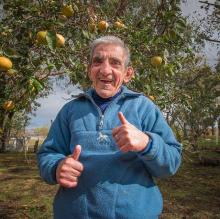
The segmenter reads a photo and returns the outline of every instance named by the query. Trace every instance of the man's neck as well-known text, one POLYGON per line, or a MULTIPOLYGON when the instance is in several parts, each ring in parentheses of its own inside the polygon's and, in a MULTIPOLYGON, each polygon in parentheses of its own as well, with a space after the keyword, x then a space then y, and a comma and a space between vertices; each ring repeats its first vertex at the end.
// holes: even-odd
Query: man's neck
POLYGON ((101 110, 103 114, 105 110, 112 101, 118 96, 119 96, 122 91, 121 87, 118 92, 113 96, 108 98, 103 98, 99 96, 95 90, 93 91, 92 96, 95 102, 99 107, 101 110))

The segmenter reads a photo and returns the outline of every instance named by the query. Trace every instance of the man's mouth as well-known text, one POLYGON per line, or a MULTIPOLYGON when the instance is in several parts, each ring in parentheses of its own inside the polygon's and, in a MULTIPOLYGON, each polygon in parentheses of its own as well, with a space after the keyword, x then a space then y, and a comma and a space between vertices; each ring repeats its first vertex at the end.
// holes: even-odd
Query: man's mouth
POLYGON ((108 84, 112 83, 113 80, 107 79, 101 79, 99 80, 103 83, 108 84))

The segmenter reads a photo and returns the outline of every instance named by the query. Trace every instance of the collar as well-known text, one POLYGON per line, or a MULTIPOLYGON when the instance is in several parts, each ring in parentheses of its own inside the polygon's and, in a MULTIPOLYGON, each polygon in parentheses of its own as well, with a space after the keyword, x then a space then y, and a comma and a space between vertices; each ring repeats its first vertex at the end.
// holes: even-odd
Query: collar
MULTIPOLYGON (((120 96, 125 97, 136 97, 144 94, 142 93, 138 93, 140 92, 133 91, 127 88, 126 86, 122 85, 121 87, 122 91, 120 95, 120 96)), ((72 95, 73 98, 86 97, 92 98, 92 95, 94 88, 89 88, 87 91, 83 92, 83 91, 80 93, 76 95, 72 95)))

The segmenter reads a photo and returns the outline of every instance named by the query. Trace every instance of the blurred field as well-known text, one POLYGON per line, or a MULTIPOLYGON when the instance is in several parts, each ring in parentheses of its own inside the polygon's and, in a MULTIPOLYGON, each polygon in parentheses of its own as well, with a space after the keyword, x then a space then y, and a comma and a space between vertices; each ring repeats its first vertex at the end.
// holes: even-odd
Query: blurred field
MULTIPOLYGON (((52 201, 58 187, 48 185, 41 180, 38 174, 35 157, 34 153, 28 153, 26 162, 23 153, 7 153, 5 154, 0 154, 0 219, 26 219, 30 218, 37 219, 48 219, 52 218, 52 201)), ((216 165, 202 165, 197 158, 193 158, 193 162, 184 159, 181 168, 175 176, 168 179, 161 180, 157 180, 164 198, 164 211, 161 218, 165 219, 192 218, 205 219, 220 218, 220 166, 216 165)), ((206 144, 209 148, 220 148, 220 146, 216 145, 206 144)), ((218 158, 220 157, 220 153, 211 151, 216 155, 212 155, 218 158)))

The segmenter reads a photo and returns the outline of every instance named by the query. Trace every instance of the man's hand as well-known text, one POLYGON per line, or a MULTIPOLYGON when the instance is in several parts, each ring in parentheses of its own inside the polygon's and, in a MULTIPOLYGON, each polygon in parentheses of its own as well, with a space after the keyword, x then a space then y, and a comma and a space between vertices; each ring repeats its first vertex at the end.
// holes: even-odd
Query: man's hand
POLYGON ((65 187, 67 188, 71 188, 76 187, 78 182, 78 178, 81 174, 83 170, 83 164, 78 161, 81 151, 81 146, 77 144, 72 155, 67 157, 62 161, 59 164, 56 171, 56 177, 57 181, 60 185, 65 187))
POLYGON ((112 134, 115 140, 121 151, 125 152, 132 151, 136 151, 136 152, 144 150, 147 145, 149 141, 149 136, 144 133, 128 122, 122 113, 123 112, 119 112, 118 115, 119 118, 122 124, 121 126, 117 127, 112 130, 112 134))

